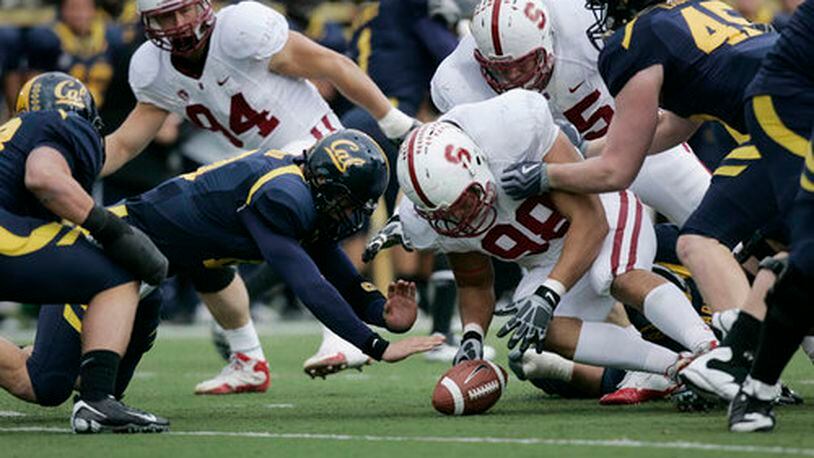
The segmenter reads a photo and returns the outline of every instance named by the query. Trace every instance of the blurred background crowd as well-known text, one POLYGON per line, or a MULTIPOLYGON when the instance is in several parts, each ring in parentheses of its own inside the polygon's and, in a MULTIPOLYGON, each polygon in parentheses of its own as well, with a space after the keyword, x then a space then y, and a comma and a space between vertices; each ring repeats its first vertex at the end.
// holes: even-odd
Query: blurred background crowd
MULTIPOLYGON (((127 81, 129 61, 132 54, 145 40, 134 0, 0 0, 0 124, 13 115, 16 95, 25 80, 42 71, 64 71, 83 81, 92 92, 99 106, 107 134, 121 123, 136 103, 127 81)), ((147 150, 117 173, 98 185, 95 198, 106 204, 112 204, 125 197, 140 193, 175 175, 233 154, 232 146, 211 141, 212 137, 172 115, 154 142, 147 150)), ((375 66, 377 58, 392 58, 392 50, 371 48, 370 23, 376 15, 380 2, 303 0, 261 1, 286 15, 291 28, 332 49, 350 56, 366 71, 375 66)), ((435 67, 452 48, 442 43, 427 43, 426 37, 410 37, 410 28, 403 33, 393 33, 394 41, 379 40, 377 46, 422 48, 418 81, 407 81, 397 72, 369 72, 374 80, 402 110, 423 120, 432 118, 435 112, 429 99, 429 80, 435 67)), ((439 274, 432 257, 408 257, 395 253, 377 264, 372 276, 387 280, 395 274, 424 284, 435 283, 421 298, 426 305, 430 300, 455 301, 451 275, 439 274)), ((282 287, 268 287, 275 284, 272 273, 250 267, 243 272, 253 300, 255 319, 262 321, 268 317, 297 318, 303 314, 293 295, 282 287)), ((729 0, 749 20, 781 29, 801 0, 729 0)), ((164 319, 180 323, 194 322, 199 309, 197 295, 183 278, 176 278, 165 289, 164 319)), ((704 163, 716 163, 733 142, 732 136, 717 124, 708 123, 696 135, 691 144, 704 163)), ((316 85, 338 115, 353 117, 352 106, 327 84, 315 80, 316 85)), ((36 305, 0 304, 0 321, 9 316, 25 319, 36 316, 36 305)), ((446 23, 452 38, 467 31, 465 19, 447 17, 441 9, 443 17, 432 18, 446 23)), ((518 273, 500 275, 499 290, 510 291, 518 273)), ((440 328, 449 327, 450 311, 435 319, 440 328)), ((424 6, 434 0, 394 0, 424 6)), ((236 2, 215 2, 217 8, 236 2)))

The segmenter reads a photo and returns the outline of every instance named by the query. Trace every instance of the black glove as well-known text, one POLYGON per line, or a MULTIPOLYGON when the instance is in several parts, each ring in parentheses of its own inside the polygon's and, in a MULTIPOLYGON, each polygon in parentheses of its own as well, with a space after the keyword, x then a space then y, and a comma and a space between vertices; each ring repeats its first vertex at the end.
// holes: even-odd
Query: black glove
POLYGON ((453 366, 465 361, 483 359, 483 346, 482 337, 476 332, 469 332, 464 335, 458 350, 453 360, 453 366))
POLYGON ((404 236, 401 222, 398 212, 388 219, 384 226, 369 240, 362 255, 363 262, 367 263, 374 259, 378 252, 396 245, 401 245, 406 251, 413 251, 413 246, 404 236))
POLYGON ((106 254, 117 263, 129 271, 138 279, 152 285, 157 285, 166 278, 169 264, 167 259, 144 233, 103 208, 95 205, 81 226, 89 231, 95 240, 101 244, 106 254))
POLYGON ((515 330, 508 342, 508 348, 513 349, 520 341, 520 351, 524 352, 530 347, 534 346, 538 354, 543 352, 543 344, 553 312, 560 299, 559 295, 551 289, 543 285, 538 288, 534 294, 515 302, 510 306, 500 311, 504 315, 514 314, 509 320, 497 333, 497 337, 503 337, 515 330))
POLYGON ((516 200, 522 200, 532 196, 547 193, 550 189, 547 171, 547 164, 540 161, 524 161, 511 165, 504 169, 500 178, 501 185, 507 194, 516 200))

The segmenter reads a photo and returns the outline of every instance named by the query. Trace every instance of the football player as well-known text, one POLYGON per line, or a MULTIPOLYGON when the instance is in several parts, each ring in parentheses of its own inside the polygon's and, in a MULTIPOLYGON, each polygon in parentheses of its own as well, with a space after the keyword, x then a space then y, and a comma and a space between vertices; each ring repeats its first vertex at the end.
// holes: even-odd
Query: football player
MULTIPOLYGON (((71 416, 72 429, 77 433, 155 431, 167 430, 169 423, 164 419, 126 406, 114 397, 118 366, 129 341, 138 300, 138 279, 157 285, 167 274, 167 260, 144 234, 96 204, 88 193, 107 160, 99 130, 101 125, 92 96, 82 83, 65 73, 44 73, 25 84, 17 100, 18 115, 0 127, 0 173, 3 177, 0 189, 0 268, 7 274, 0 276, 0 299, 34 303, 71 302, 89 304, 82 334, 79 396, 71 416), (62 223, 63 219, 83 226, 102 247, 86 239, 79 230, 62 223)), ((15 374, 37 372, 36 359, 26 359, 7 342, 2 342, 5 369, 12 365, 15 374)), ((4 387, 19 397, 35 393, 32 385, 10 383, 7 372, 3 379, 4 387)))
MULTIPOLYGON (((704 351, 717 342, 713 334, 693 310, 686 297, 675 285, 649 271, 656 247, 653 227, 645 215, 640 201, 629 191, 600 195, 552 192, 518 201, 511 198, 494 176, 508 165, 524 161, 566 162, 580 160, 577 152, 553 122, 545 97, 537 92, 516 89, 482 102, 460 105, 435 122, 422 126, 410 134, 399 152, 398 180, 406 197, 398 207, 406 238, 417 248, 432 248, 446 253, 458 285, 460 310, 464 329, 464 340, 481 342, 494 312, 491 257, 518 263, 526 272, 515 292, 513 304, 504 311, 511 319, 497 332, 498 337, 513 333, 508 342, 509 347, 548 349, 578 362, 671 375, 687 361, 668 349, 647 342, 615 325, 604 322, 616 298, 637 308, 664 333, 695 353, 704 351)), ((480 346, 462 345, 455 362, 483 357, 480 346)))
MULTIPOLYGON (((364 225, 387 185, 389 174, 386 156, 373 139, 358 131, 347 129, 326 135, 303 155, 285 153, 278 150, 253 150, 170 180, 111 209, 148 235, 169 260, 171 273, 185 272, 205 298, 215 303, 227 303, 245 292, 230 264, 242 261, 265 261, 316 317, 333 331, 375 360, 397 361, 417 352, 429 350, 443 342, 442 337, 413 337, 391 344, 369 329, 362 321, 399 333, 408 331, 417 317, 414 284, 402 281, 390 285, 387 298, 359 274, 337 244, 364 225)), ((227 379, 207 390, 214 393, 240 392, 241 386, 227 379)), ((239 354, 231 364, 252 367, 263 363, 239 354)), ((269 377, 261 375, 252 386, 268 385, 269 377)), ((267 367, 254 373, 268 374, 267 367)))
MULTIPOLYGON (((587 5, 598 17, 588 34, 598 40, 613 30, 599 54, 599 70, 616 103, 616 114, 603 141, 601 155, 577 164, 558 164, 527 168, 524 164, 508 171, 505 178, 508 191, 517 198, 553 189, 574 192, 605 192, 624 189, 634 181, 648 152, 657 152, 676 145, 687 139, 703 120, 718 118, 745 141, 746 125, 744 95, 763 58, 776 39, 776 35, 750 23, 723 2, 695 0, 674 3, 664 3, 652 0, 619 1, 615 0, 590 0, 587 5)), ((738 176, 762 167, 752 143, 745 143, 730 153, 716 170, 705 198, 683 226, 678 248, 682 262, 692 273, 707 303, 716 311, 739 307, 744 301, 749 288, 745 275, 731 253, 733 246, 753 233, 741 214, 772 200, 755 185, 741 185, 738 176)))
POLYGON ((811 299, 814 295, 814 258, 812 249, 814 214, 814 160, 809 139, 814 126, 814 99, 811 72, 814 67, 814 50, 810 32, 814 24, 814 0, 806 0, 797 10, 766 57, 759 71, 747 90, 745 118, 762 167, 745 178, 770 200, 753 202, 745 222, 754 225, 779 213, 789 233, 790 255, 785 262, 769 257, 761 263, 765 275, 777 281, 765 298, 766 310, 762 302, 751 297, 747 304, 754 306, 741 311, 720 351, 712 352, 690 368, 685 379, 692 387, 732 400, 729 413, 729 426, 732 431, 765 431, 773 429, 775 421, 772 411, 772 401, 780 394, 779 376, 814 322, 814 311, 811 299), (765 313, 765 320, 761 331, 759 320, 765 313))
POLYGON ((121 29, 105 20, 104 15, 99 13, 93 0, 60 0, 58 10, 58 20, 52 25, 33 28, 26 33, 26 52, 29 69, 34 72, 60 71, 70 74, 84 83, 94 97, 98 107, 102 107, 105 101, 104 97, 113 77, 114 62, 124 51, 121 29))
MULTIPOLYGON (((415 117, 426 97, 430 79, 436 67, 456 46, 458 39, 447 23, 433 18, 439 8, 458 6, 455 1, 433 2, 426 0, 386 0, 366 5, 357 18, 348 53, 394 103, 401 111, 415 117)), ((447 267, 433 273, 434 258, 431 253, 409 254, 399 250, 392 252, 396 277, 416 281, 421 306, 432 315, 432 333, 439 333, 447 336, 446 344, 424 355, 429 359, 450 361, 454 357, 457 347, 449 329, 454 310, 455 287, 447 267)), ((344 114, 341 119, 343 125, 367 132, 382 145, 394 166, 399 146, 389 142, 371 115, 360 107, 355 107, 344 114)), ((385 193, 385 201, 389 214, 394 210, 398 192, 398 180, 392 180, 385 193)), ((364 244, 364 238, 358 237, 347 247, 350 253, 358 252, 364 244)))
MULTIPOLYGON (((209 0, 138 0, 138 6, 149 42, 142 45, 131 59, 129 82, 139 102, 124 123, 106 139, 106 148, 128 157, 138 154, 154 136, 170 112, 177 113, 198 127, 212 132, 211 142, 220 143, 224 152, 244 148, 281 148, 294 142, 300 142, 302 149, 343 126, 308 79, 327 79, 346 97, 369 111, 388 138, 397 139, 404 136, 415 121, 392 106, 375 84, 349 59, 315 43, 298 33, 290 31, 284 16, 259 3, 248 1, 226 7, 215 13, 209 0)), ((231 364, 216 377, 197 386, 196 393, 207 393, 226 384, 240 391, 259 390, 268 374, 256 374, 252 368, 268 367, 249 314, 248 302, 241 283, 235 287, 236 302, 215 304, 205 301, 216 319, 225 330, 235 362, 241 352, 253 362, 246 365, 231 364)), ((341 341, 326 328, 324 334, 331 343, 306 362, 306 372, 322 375, 348 367, 360 367, 370 360, 352 345, 341 341)))
MULTIPOLYGON (((476 6, 471 26, 471 35, 465 37, 451 55, 444 60, 433 77, 431 86, 433 101, 444 113, 459 104, 485 100, 513 88, 523 88, 545 93, 555 119, 572 124, 584 140, 602 139, 606 135, 615 111, 614 100, 597 70, 598 53, 583 31, 593 22, 593 16, 577 2, 569 0, 531 0, 524 2, 511 2, 484 0, 476 6)), ((667 216, 672 222, 681 225, 699 204, 710 181, 709 174, 683 143, 645 160, 642 172, 629 188, 645 203, 667 216)), ((584 143, 581 148, 588 152, 589 143, 584 143)))

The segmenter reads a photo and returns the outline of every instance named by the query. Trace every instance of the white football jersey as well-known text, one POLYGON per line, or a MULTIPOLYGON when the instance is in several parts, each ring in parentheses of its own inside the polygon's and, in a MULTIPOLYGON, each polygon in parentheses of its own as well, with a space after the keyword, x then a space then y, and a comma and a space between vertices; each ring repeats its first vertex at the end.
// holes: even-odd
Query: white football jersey
MULTIPOLYGON (((497 217, 492 227, 480 236, 461 238, 441 236, 422 218, 418 215, 410 199, 402 199, 399 208, 405 234, 418 249, 433 249, 445 252, 479 252, 528 267, 556 261, 562 250, 563 239, 568 227, 568 221, 554 209, 547 196, 537 196, 521 201, 513 200, 498 186, 496 209, 497 217)), ((454 123, 470 136, 483 151, 493 175, 498 178, 504 168, 519 161, 541 161, 551 148, 559 131, 552 118, 545 99, 538 93, 522 90, 513 90, 494 98, 478 103, 459 105, 440 118, 454 123)))
POLYGON ((137 100, 179 114, 195 125, 220 137, 216 143, 236 149, 263 148, 281 148, 286 144, 307 139, 312 142, 341 127, 338 119, 311 83, 303 79, 279 75, 268 70, 270 59, 282 49, 288 40, 289 28, 285 18, 274 10, 257 2, 245 1, 218 11, 204 68, 200 78, 194 79, 180 72, 171 64, 169 52, 160 49, 151 42, 144 43, 134 54, 130 64, 129 81, 137 100))
MULTIPOLYGON (((598 53, 584 32, 595 20, 591 12, 585 9, 582 2, 570 0, 547 0, 552 26, 555 63, 553 73, 545 93, 553 114, 556 118, 563 118, 574 124, 583 136, 589 140, 601 137, 606 133, 613 114, 613 100, 596 67, 598 53)), ((431 82, 431 95, 436 106, 444 113, 460 103, 470 103, 494 97, 496 93, 486 82, 474 57, 475 39, 469 35, 462 39, 458 46, 439 66, 431 82)))

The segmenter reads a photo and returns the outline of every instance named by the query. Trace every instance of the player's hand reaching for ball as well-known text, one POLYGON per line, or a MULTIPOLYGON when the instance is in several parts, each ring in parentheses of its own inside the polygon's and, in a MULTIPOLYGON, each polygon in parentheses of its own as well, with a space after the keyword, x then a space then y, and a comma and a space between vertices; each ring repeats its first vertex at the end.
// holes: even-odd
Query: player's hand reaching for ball
POLYGON ((406 338, 395 342, 391 342, 387 347, 382 356, 382 360, 388 362, 398 362, 414 354, 428 351, 440 345, 444 342, 445 338, 439 335, 431 336, 415 336, 406 338))
POLYGON ((387 294, 387 301, 384 307, 384 317, 388 330, 395 333, 402 333, 408 331, 415 322, 417 317, 416 286, 413 282, 398 280, 399 281, 390 283, 387 294))

